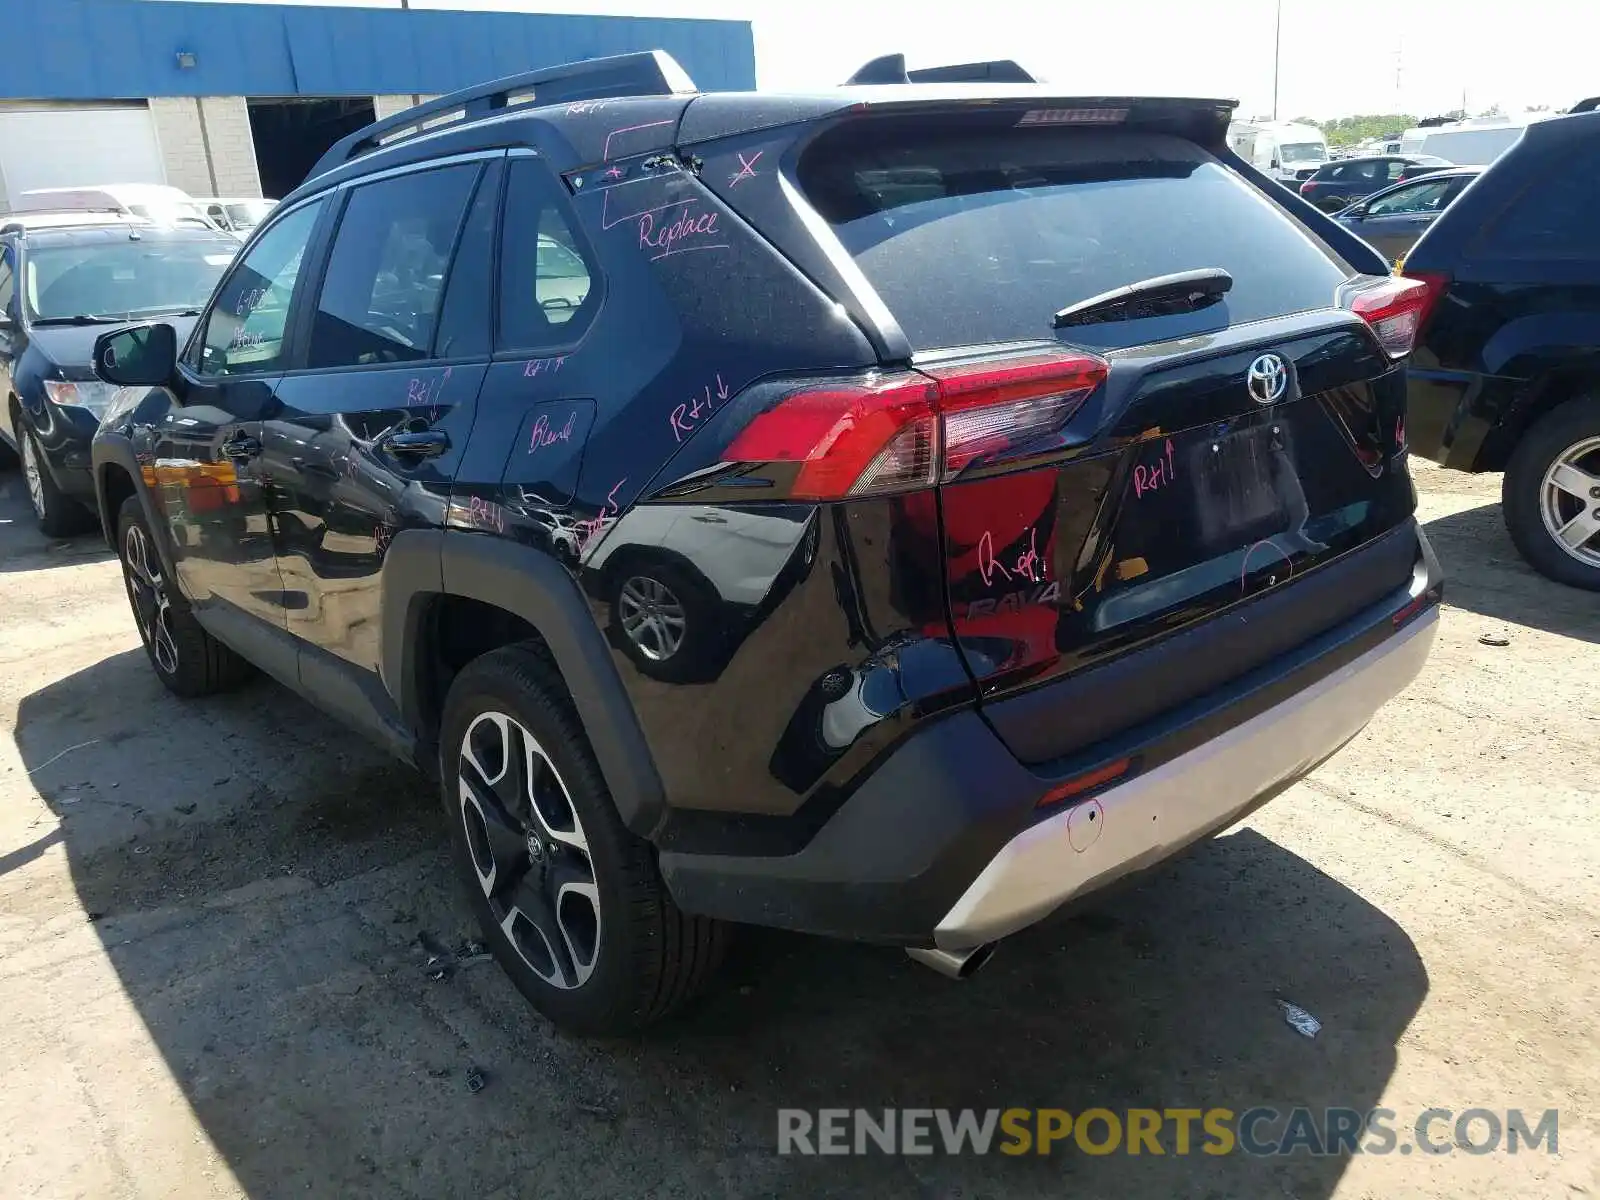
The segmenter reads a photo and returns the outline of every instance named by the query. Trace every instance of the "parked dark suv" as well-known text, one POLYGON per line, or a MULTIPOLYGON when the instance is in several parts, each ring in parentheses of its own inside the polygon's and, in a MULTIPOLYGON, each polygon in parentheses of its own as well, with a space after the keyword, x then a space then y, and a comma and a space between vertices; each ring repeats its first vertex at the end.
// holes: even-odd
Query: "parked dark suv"
POLYGON ((1567 116, 1531 123, 1520 139, 1440 216, 1404 259, 1404 273, 1429 287, 1428 304, 1411 370, 1408 427, 1413 448, 1449 467, 1469 471, 1503 471, 1502 508, 1510 535, 1526 561, 1551 579, 1600 591, 1600 224, 1600 101, 1589 101, 1567 116))
POLYGON ((94 445, 102 511, 154 669, 177 694, 206 694, 259 667, 440 779, 461 874, 496 955, 529 1000, 565 1028, 606 1031, 643 1024, 696 990, 736 921, 901 945, 948 975, 975 969, 996 939, 1234 822, 1335 752, 1420 669, 1435 632, 1441 577, 1417 526, 1401 431, 1405 369, 1420 287, 1388 276, 1379 255, 1227 151, 1230 101, 1067 98, 1037 85, 896 83, 799 95, 697 94, 670 58, 643 53, 542 71, 456 94, 371 126, 336 146, 251 237, 181 353, 170 329, 152 324, 100 339, 100 371, 126 387, 94 445))

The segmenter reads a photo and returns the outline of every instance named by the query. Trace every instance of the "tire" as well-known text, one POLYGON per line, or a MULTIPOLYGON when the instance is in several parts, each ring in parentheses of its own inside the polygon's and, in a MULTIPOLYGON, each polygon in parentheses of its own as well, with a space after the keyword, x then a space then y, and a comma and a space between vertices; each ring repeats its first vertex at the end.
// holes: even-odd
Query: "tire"
POLYGON ((651 846, 624 828, 579 721, 551 664, 527 644, 498 649, 472 662, 456 677, 447 696, 441 728, 441 791, 456 864, 491 951, 531 1005, 564 1031, 587 1036, 632 1033, 664 1016, 701 991, 725 954, 731 927, 679 911, 664 888, 651 846))
POLYGON ((1563 584, 1600 592, 1600 396, 1590 395, 1567 401, 1537 420, 1522 436, 1509 461, 1502 485, 1503 515, 1512 540, 1526 561, 1542 574, 1563 584), (1569 550, 1556 531, 1569 530, 1569 538, 1584 540, 1569 550), (1561 466, 1565 487, 1556 486, 1550 479, 1561 466))
POLYGON ((165 577, 137 495, 126 498, 118 514, 117 552, 122 566, 125 587, 145 651, 160 681, 176 695, 191 698, 232 690, 255 673, 250 664, 209 634, 198 622, 185 599, 165 577))
POLYGON ((730 626, 721 599, 695 575, 672 562, 631 555, 611 573, 607 590, 612 639, 645 675, 667 682, 698 682, 715 675, 720 668, 730 626))
POLYGON ((25 483, 39 528, 47 536, 60 539, 84 531, 90 526, 90 513, 86 508, 60 491, 50 473, 36 439, 31 431, 19 428, 19 448, 25 483))

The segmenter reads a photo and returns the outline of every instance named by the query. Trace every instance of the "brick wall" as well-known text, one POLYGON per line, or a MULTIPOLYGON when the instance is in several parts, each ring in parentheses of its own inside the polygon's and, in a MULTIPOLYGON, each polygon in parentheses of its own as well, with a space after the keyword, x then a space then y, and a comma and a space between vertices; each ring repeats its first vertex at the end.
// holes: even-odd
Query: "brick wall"
POLYGON ((376 120, 382 120, 415 105, 418 101, 417 97, 410 95, 381 95, 373 97, 375 116, 376 120))
POLYGON ((211 174, 201 126, 200 107, 195 99, 184 97, 151 97, 148 102, 168 183, 195 195, 212 194, 211 174))
POLYGON ((153 97, 149 101, 168 182, 196 196, 216 195, 253 197, 262 194, 246 100, 239 96, 210 96, 201 98, 153 97))
POLYGON ((262 193, 246 99, 240 96, 207 96, 200 100, 204 120, 217 196, 259 197, 262 193))

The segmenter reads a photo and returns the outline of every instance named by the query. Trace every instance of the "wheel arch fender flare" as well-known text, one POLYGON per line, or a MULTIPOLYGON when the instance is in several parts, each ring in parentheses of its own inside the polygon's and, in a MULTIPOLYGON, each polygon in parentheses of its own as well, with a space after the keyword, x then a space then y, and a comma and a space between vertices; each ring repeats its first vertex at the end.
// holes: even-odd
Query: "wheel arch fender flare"
POLYGON ((383 677, 408 722, 419 727, 424 677, 419 647, 422 622, 430 602, 441 595, 471 599, 509 612, 531 625, 545 641, 561 673, 622 820, 633 833, 648 838, 657 832, 667 810, 664 789, 643 731, 621 679, 610 648, 581 589, 566 568, 548 554, 505 538, 452 530, 412 530, 396 534, 386 554, 383 575, 383 677))
POLYGON ((182 592, 177 571, 177 557, 165 516, 145 482, 141 466, 137 460, 132 444, 122 437, 100 435, 92 444, 91 459, 96 511, 105 539, 112 550, 117 551, 117 512, 112 507, 106 491, 107 468, 116 467, 125 473, 133 483, 133 495, 137 498, 162 565, 164 577, 182 592))

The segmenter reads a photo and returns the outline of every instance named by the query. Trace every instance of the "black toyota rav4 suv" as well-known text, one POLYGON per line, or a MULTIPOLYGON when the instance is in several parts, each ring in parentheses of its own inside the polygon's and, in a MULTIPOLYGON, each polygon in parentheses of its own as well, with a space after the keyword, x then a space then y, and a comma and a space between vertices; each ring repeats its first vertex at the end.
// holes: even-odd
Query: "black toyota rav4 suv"
POLYGON ((337 145, 250 238, 185 345, 157 323, 101 337, 97 369, 120 391, 93 446, 100 507, 154 669, 181 696, 214 692, 259 667, 439 779, 461 875, 496 956, 534 1005, 567 1029, 624 1030, 661 1015, 703 983, 738 921, 892 944, 951 976, 976 968, 994 941, 1237 820, 1337 751, 1420 670, 1436 630, 1441 574, 1414 520, 1401 410, 1420 287, 1388 276, 1380 256, 1227 150, 1230 101, 1065 97, 1040 85, 900 82, 800 95, 699 94, 664 54, 638 54, 541 71, 455 94, 368 127, 337 145))

